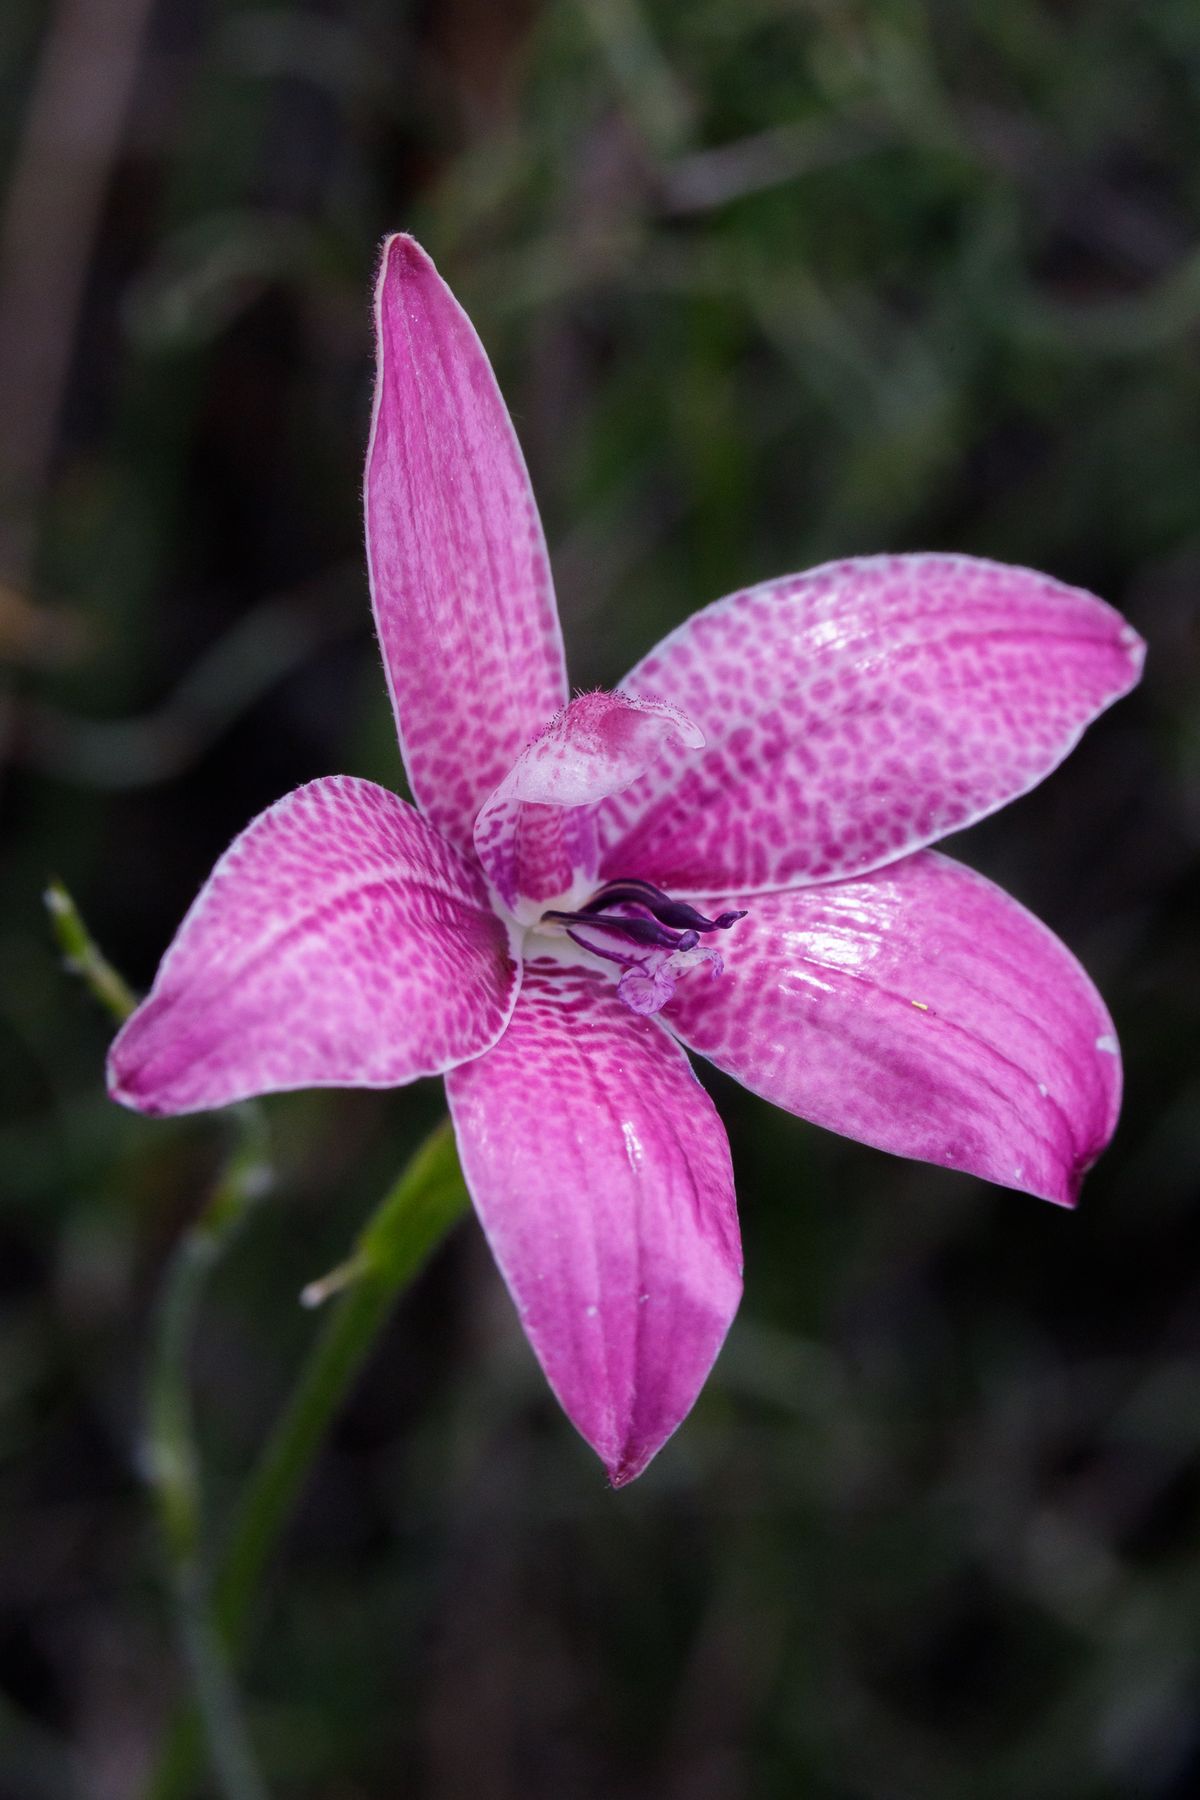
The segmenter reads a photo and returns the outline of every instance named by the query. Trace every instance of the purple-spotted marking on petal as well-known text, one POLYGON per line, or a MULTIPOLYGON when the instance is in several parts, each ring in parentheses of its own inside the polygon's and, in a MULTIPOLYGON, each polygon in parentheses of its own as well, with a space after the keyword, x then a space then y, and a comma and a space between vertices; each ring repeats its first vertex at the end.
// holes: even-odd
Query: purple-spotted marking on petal
POLYGON ((636 878, 620 878, 604 885, 579 911, 549 910, 542 921, 562 928, 575 944, 624 969, 617 985, 618 997, 635 1012, 646 1016, 660 1011, 671 999, 679 976, 701 963, 709 964, 713 977, 723 972, 723 960, 717 950, 701 944, 700 935, 727 929, 747 915, 744 910, 723 912, 710 919, 686 902, 677 900, 652 884, 636 878))

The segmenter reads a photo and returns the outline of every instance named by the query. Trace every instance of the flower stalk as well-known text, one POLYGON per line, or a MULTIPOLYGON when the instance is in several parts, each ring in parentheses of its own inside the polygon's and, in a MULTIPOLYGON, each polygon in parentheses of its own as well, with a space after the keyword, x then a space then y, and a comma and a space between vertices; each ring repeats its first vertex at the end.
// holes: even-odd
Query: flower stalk
MULTIPOLYGON (((301 1296, 309 1307, 336 1296, 289 1400, 246 1486, 224 1546, 215 1561, 208 1552, 201 1469, 188 1383, 188 1361, 195 1323, 208 1278, 271 1181, 265 1113, 257 1103, 246 1102, 231 1111, 236 1139, 199 1214, 171 1254, 164 1280, 148 1380, 144 1469, 154 1496, 167 1561, 179 1637, 193 1693, 168 1727, 164 1748, 147 1790, 154 1800, 180 1800, 191 1791, 205 1747, 226 1800, 261 1800, 265 1793, 243 1720, 233 1673, 256 1619, 259 1584, 273 1551, 293 1512, 327 1429, 373 1346, 399 1293, 408 1285, 469 1204, 451 1127, 445 1119, 423 1143, 361 1231, 349 1257, 301 1296)), ((135 1010, 137 997, 100 951, 67 889, 55 880, 44 896, 54 935, 68 967, 119 1024, 135 1010)))
MULTIPOLYGON (((196 1320, 208 1276, 235 1237, 251 1205, 266 1192, 271 1180, 265 1116, 256 1102, 247 1102, 232 1110, 235 1141, 198 1216, 176 1245, 166 1267, 148 1373, 143 1469, 155 1501, 180 1647, 189 1673, 212 1764, 226 1800, 265 1800, 235 1685, 212 1613, 205 1565, 203 1488, 188 1381, 188 1360, 196 1320)), ((52 880, 43 895, 52 930, 68 971, 77 976, 119 1025, 136 1009, 137 996, 98 947, 70 893, 60 881, 52 880)))
POLYGON ((53 935, 69 972, 81 979, 94 997, 118 1024, 123 1023, 136 1009, 138 997, 100 951, 85 924, 71 895, 61 881, 53 879, 48 883, 43 896, 53 935))
MULTIPOLYGON (((295 1388, 242 1494, 228 1537, 212 1571, 209 1616, 225 1664, 234 1667, 247 1647, 257 1616, 261 1580, 272 1553, 290 1519, 330 1423, 370 1353, 399 1293, 410 1283, 468 1205, 449 1121, 444 1121, 423 1144, 365 1226, 343 1271, 348 1275, 332 1303, 295 1388)), ((191 1790, 200 1759, 203 1697, 197 1689, 194 1702, 181 1708, 169 1727, 159 1765, 147 1789, 148 1800, 182 1800, 191 1790)))
POLYGON ((144 1467, 155 1501, 166 1557, 180 1647, 185 1658, 211 1762, 226 1800, 265 1800, 266 1791, 257 1770, 236 1687, 213 1610, 206 1554, 203 1492, 193 1410, 188 1388, 188 1361, 196 1321, 208 1277, 235 1238, 253 1203, 266 1192, 271 1180, 265 1119, 259 1105, 249 1102, 234 1110, 235 1142, 200 1213, 173 1250, 167 1266, 149 1372, 144 1467))

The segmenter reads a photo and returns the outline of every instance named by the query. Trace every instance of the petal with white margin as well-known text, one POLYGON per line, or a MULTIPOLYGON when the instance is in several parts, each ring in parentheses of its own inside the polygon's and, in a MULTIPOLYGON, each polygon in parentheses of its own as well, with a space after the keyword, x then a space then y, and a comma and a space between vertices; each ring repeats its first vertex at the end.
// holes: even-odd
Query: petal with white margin
POLYGON ((925 851, 858 880, 753 897, 711 896, 704 905, 750 909, 724 939, 725 971, 717 981, 681 982, 661 1018, 681 1041, 769 1100, 812 1122, 896 1154, 960 1169, 1064 1205, 1074 1205, 1083 1176, 1113 1136, 1120 1106, 1121 1066, 1113 1022, 1087 974, 1050 930, 986 878, 940 854, 925 851))
POLYGON ((255 1094, 314 1086, 393 1087, 445 1069, 486 1049, 504 1030, 520 982, 505 928, 491 909, 479 871, 434 832, 411 806, 369 781, 333 776, 296 789, 253 821, 219 861, 164 958, 150 994, 114 1039, 108 1063, 112 1097, 145 1113, 183 1113, 220 1106, 255 1094))
POLYGON ((447 1087, 464 1173, 486 1234, 516 1304, 525 1333, 566 1413, 605 1463, 615 1486, 637 1476, 688 1413, 720 1347, 740 1298, 740 1244, 728 1147, 722 1123, 682 1051, 656 1021, 637 1017, 618 1001, 609 980, 594 971, 530 962, 511 1024, 494 1050, 449 1074, 447 1087))
POLYGON ((424 251, 408 237, 394 236, 385 244, 376 295, 378 345, 375 408, 366 468, 366 532, 373 607, 405 762, 414 796, 434 824, 462 848, 469 848, 476 811, 543 723, 567 702, 568 692, 554 592, 538 509, 512 422, 475 329, 424 251))
POLYGON ((600 817, 603 875, 634 872, 672 891, 710 892, 727 887, 746 894, 859 875, 967 826, 1033 787, 1063 760, 1091 721, 1139 680, 1145 646, 1115 610, 1087 593, 1031 571, 960 556, 925 554, 844 561, 742 592, 702 610, 664 640, 628 677, 622 688, 680 706, 705 735, 705 751, 683 760, 671 745, 636 786, 604 803, 600 817))

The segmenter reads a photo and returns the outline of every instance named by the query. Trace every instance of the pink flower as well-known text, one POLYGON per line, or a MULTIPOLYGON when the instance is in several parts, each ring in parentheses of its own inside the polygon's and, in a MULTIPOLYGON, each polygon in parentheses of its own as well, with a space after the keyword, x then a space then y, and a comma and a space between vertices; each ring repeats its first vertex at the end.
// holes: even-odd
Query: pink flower
POLYGON ((741 1297, 740 1247, 727 1137, 686 1055, 693 1050, 798 1116, 898 1154, 960 1169, 1068 1205, 1115 1128, 1121 1083, 1118 1043, 1102 1000, 1063 944, 1005 893, 927 846, 1028 791, 1062 760, 1091 720, 1138 681, 1144 646, 1116 612, 1092 596, 1030 571, 949 555, 849 560, 735 593, 698 613, 649 654, 615 693, 570 698, 542 528, 512 425, 473 327, 417 244, 398 236, 387 242, 377 291, 378 383, 365 482, 372 599, 402 750, 419 811, 369 781, 335 776, 300 787, 254 821, 221 859, 165 956, 151 993, 112 1045, 109 1088, 126 1105, 160 1115, 221 1106, 254 1094, 317 1085, 386 1087, 444 1074, 467 1185, 530 1342, 561 1404, 620 1485, 638 1474, 690 1410, 741 1297))

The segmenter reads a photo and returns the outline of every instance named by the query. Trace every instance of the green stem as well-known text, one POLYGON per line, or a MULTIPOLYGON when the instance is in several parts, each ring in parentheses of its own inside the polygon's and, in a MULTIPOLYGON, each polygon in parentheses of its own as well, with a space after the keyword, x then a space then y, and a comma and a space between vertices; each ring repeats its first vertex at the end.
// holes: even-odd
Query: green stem
POLYGON ((118 1023, 124 1023, 137 1005, 136 995, 102 954, 92 938, 70 894, 61 881, 51 879, 43 896, 54 936, 69 971, 81 978, 95 997, 118 1023))
POLYGON ((268 1800, 250 1743, 226 1652, 212 1619, 209 1588, 203 1569, 195 1561, 177 1569, 173 1580, 179 1635, 190 1673, 192 1690, 211 1765, 226 1800, 268 1800))
MULTIPOLYGON (((148 1791, 155 1800, 180 1800, 189 1793, 198 1769, 203 1736, 226 1800, 259 1800, 263 1792, 241 1716, 232 1670, 253 1626, 258 1584, 277 1540, 288 1523, 330 1421, 366 1359, 400 1289, 413 1277, 468 1204, 449 1120, 435 1129, 368 1221, 347 1261, 304 1291, 306 1305, 338 1295, 290 1401, 270 1438, 239 1503, 224 1553, 209 1577, 203 1553, 203 1500, 186 1368, 195 1319, 208 1274, 269 1181, 264 1120, 256 1105, 235 1108, 238 1139, 201 1214, 177 1246, 167 1269, 150 1378, 146 1458, 168 1557, 180 1637, 191 1675, 195 1701, 179 1708, 148 1791)), ((99 951, 65 887, 53 881, 44 896, 56 939, 68 966, 120 1023, 134 1010, 137 997, 99 951)))
MULTIPOLYGON (((159 1514, 180 1643, 189 1670, 213 1768, 227 1800, 264 1800, 265 1791, 257 1772, 220 1630, 211 1612, 210 1592, 203 1559, 203 1499, 188 1382, 188 1358, 196 1316, 208 1274, 233 1239, 250 1206, 271 1182, 265 1121, 258 1106, 246 1103, 232 1111, 237 1139, 199 1216, 179 1242, 170 1259, 163 1288, 149 1382, 145 1463, 159 1514)), ((66 965, 119 1024, 137 1007, 136 995, 99 950, 68 890, 57 880, 49 882, 44 897, 53 932, 66 965)))
MULTIPOLYGON (((238 1505, 229 1537, 215 1568, 212 1589, 212 1618, 225 1656, 232 1664, 243 1652, 255 1620, 259 1584, 271 1554, 293 1512, 327 1428, 371 1350, 400 1290, 411 1281, 468 1203, 449 1122, 445 1120, 426 1141, 366 1225, 357 1242, 347 1283, 341 1288, 282 1415, 272 1433, 238 1505)), ((171 1722, 162 1756, 147 1791, 152 1800, 182 1800, 191 1790, 198 1764, 201 1741, 199 1712, 188 1705, 171 1722)))
POLYGON ((258 1106, 248 1103, 234 1110, 238 1138, 201 1213, 176 1246, 167 1268, 151 1365, 147 1411, 146 1467, 159 1513, 180 1643, 188 1666, 210 1758, 226 1800, 263 1800, 265 1790, 258 1774, 221 1635, 214 1616, 204 1561, 203 1497, 188 1379, 188 1359, 197 1314, 208 1274, 232 1241, 252 1204, 266 1189, 270 1182, 265 1121, 258 1106))

